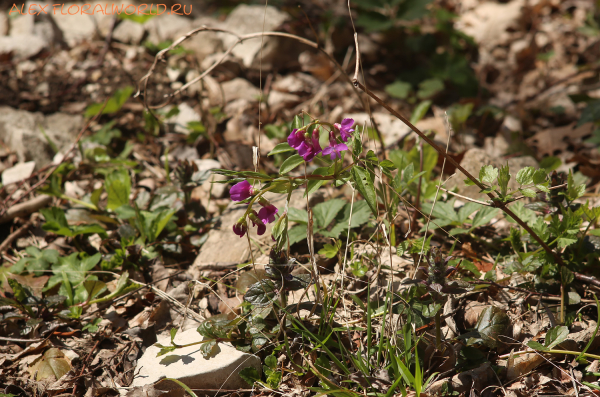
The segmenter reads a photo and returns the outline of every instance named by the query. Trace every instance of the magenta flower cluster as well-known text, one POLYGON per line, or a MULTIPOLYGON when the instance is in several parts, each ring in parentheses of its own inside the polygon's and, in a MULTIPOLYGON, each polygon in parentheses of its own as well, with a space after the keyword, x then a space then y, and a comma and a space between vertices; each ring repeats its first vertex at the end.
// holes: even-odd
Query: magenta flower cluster
MULTIPOLYGON (((258 202, 262 207, 257 213, 255 210, 251 210, 247 215, 255 228, 256 226, 258 235, 262 235, 265 233, 267 224, 273 222, 278 211, 279 210, 267 200, 262 197, 259 197, 258 202)), ((248 181, 241 181, 230 188, 230 196, 233 201, 242 201, 254 195, 256 191, 248 181)), ((246 234, 248 227, 245 216, 237 221, 233 226, 233 230, 236 235, 242 237, 246 234)))
MULTIPOLYGON (((310 161, 318 154, 329 155, 332 161, 341 157, 341 152, 349 149, 345 143, 337 143, 333 129, 330 133, 330 145, 324 149, 320 147, 318 129, 314 129, 311 134, 302 129, 294 129, 288 137, 288 144, 293 148, 297 150, 299 155, 306 161, 310 161)), ((342 124, 338 123, 334 124, 335 130, 339 131, 342 141, 347 142, 352 136, 354 120, 350 118, 342 119, 342 124)))

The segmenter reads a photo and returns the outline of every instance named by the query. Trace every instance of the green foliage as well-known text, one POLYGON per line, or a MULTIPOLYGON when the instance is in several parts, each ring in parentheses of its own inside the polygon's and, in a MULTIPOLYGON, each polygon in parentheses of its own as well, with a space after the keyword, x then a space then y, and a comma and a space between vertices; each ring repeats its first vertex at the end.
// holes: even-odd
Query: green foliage
POLYGON ((92 117, 99 113, 102 109, 102 114, 111 114, 115 113, 119 111, 134 92, 134 88, 131 86, 127 86, 121 89, 117 89, 110 99, 106 102, 106 106, 104 106, 104 103, 97 103, 87 106, 85 113, 85 117, 92 117))
POLYGON ((468 339, 468 345, 476 344, 480 343, 492 349, 498 348, 503 342, 500 338, 506 331, 510 322, 509 318, 505 311, 494 306, 488 306, 483 311, 479 317, 475 329, 478 333, 478 337, 468 339))

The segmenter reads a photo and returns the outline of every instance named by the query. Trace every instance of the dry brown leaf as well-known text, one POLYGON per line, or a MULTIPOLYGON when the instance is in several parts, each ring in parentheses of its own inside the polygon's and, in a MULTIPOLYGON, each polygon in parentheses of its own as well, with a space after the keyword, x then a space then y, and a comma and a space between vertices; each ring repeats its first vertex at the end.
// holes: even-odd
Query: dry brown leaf
POLYGON ((574 129, 574 123, 567 126, 552 128, 538 132, 533 136, 525 141, 527 144, 536 150, 539 159, 547 155, 553 156, 567 149, 568 145, 572 144, 576 140, 580 139, 591 134, 594 128, 594 123, 587 123, 574 129))

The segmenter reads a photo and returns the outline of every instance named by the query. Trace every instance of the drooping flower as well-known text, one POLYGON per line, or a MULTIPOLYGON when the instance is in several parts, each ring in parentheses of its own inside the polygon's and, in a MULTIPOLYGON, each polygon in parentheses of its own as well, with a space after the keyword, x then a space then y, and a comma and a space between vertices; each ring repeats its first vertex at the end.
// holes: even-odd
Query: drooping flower
POLYGON ((277 214, 278 210, 279 209, 272 205, 267 205, 269 206, 265 206, 259 210, 258 215, 258 216, 262 221, 265 225, 274 221, 275 219, 275 214, 277 214))
POLYGON ((266 229, 266 224, 261 220, 256 212, 257 211, 252 210, 249 214, 248 216, 251 221, 252 221, 253 225, 253 226, 257 227, 257 233, 258 235, 262 235, 265 233, 266 229))
POLYGON ((247 224, 244 218, 242 217, 233 225, 233 229, 234 233, 240 237, 240 238, 244 236, 247 231, 247 224))
POLYGON ((305 141, 304 132, 304 131, 296 129, 294 129, 289 135, 287 140, 289 145, 293 148, 297 150, 298 150, 301 144, 305 141))
POLYGON ((350 118, 346 118, 342 120, 341 124, 339 123, 335 123, 334 125, 340 132, 341 137, 344 142, 347 142, 352 136, 353 131, 354 133, 354 129, 350 128, 354 125, 354 120, 350 118))
POLYGON ((238 183, 231 187, 230 192, 230 196, 233 201, 241 201, 246 199, 250 197, 254 194, 254 189, 251 184, 247 181, 243 181, 238 183))

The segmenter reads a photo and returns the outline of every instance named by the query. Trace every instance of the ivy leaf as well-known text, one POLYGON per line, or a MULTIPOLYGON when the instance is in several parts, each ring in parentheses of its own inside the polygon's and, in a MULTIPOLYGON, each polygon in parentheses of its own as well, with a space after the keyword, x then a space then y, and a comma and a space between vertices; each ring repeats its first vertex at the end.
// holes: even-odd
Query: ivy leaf
MULTIPOLYGON (((482 343, 486 346, 492 349, 498 348, 502 343, 497 338, 506 331, 510 321, 508 316, 505 311, 494 306, 489 306, 484 309, 479 318, 476 325, 476 329, 479 333, 482 343)), ((470 342, 475 338, 472 338, 468 341, 470 342)))
POLYGON ((105 185, 108 196, 107 209, 114 210, 121 206, 129 203, 129 197, 131 190, 131 180, 127 169, 123 168, 119 168, 106 175, 105 181, 105 185))
POLYGON ((275 300, 278 292, 278 288, 276 284, 272 281, 268 279, 263 279, 252 285, 248 289, 244 297, 244 300, 256 306, 266 306, 275 300))
POLYGON ((490 184, 497 178, 499 174, 498 169, 494 167, 491 165, 486 165, 481 168, 480 171, 479 175, 479 179, 481 182, 490 184))
POLYGON ((374 186, 368 171, 363 168, 359 166, 353 166, 351 173, 357 189, 362 196, 364 197, 372 212, 377 218, 378 212, 377 203, 377 199, 374 186))
POLYGON ((522 169, 517 173, 516 180, 519 185, 527 185, 532 183, 535 172, 536 171, 534 167, 530 166, 529 166, 522 169))

